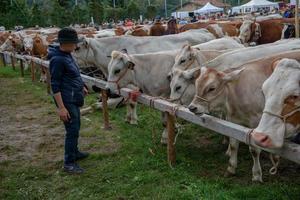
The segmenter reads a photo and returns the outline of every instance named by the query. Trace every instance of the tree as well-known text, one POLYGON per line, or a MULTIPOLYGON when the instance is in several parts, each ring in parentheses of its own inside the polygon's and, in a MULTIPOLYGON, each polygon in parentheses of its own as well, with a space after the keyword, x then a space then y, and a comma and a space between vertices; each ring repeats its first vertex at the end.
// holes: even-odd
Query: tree
POLYGON ((89 11, 90 17, 93 17, 95 22, 97 23, 101 23, 104 19, 104 8, 102 3, 101 0, 90 0, 89 5, 89 11))
POLYGON ((34 4, 31 10, 31 17, 30 24, 34 26, 34 25, 38 25, 41 26, 45 24, 43 20, 44 16, 43 18, 42 12, 37 4, 34 4))
POLYGON ((131 0, 130 1, 128 5, 127 10, 128 17, 132 18, 137 19, 139 18, 140 12, 139 8, 135 1, 131 0))
POLYGON ((157 10, 155 6, 149 5, 151 6, 147 6, 146 12, 145 16, 147 17, 145 18, 152 19, 156 16, 157 12, 157 10))

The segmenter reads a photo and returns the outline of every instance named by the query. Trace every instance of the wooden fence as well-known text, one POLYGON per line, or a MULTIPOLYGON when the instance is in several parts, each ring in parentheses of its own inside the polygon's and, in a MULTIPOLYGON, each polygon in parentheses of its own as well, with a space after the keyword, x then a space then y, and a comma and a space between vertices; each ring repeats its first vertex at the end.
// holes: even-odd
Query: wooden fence
MULTIPOLYGON (((170 165, 174 165, 176 160, 175 147, 174 143, 175 137, 175 117, 177 117, 209 129, 226 136, 234 138, 243 143, 248 143, 248 134, 250 129, 215 117, 207 115, 198 116, 192 113, 186 108, 169 102, 165 100, 142 94, 138 96, 137 101, 140 103, 151 107, 162 112, 166 112, 168 118, 167 122, 168 136, 168 146, 167 150, 168 156, 168 161, 170 165)), ((31 63, 31 73, 32 81, 35 81, 35 63, 47 69, 47 91, 50 92, 50 76, 48 68, 49 62, 34 57, 19 55, 7 52, 0 52, 4 64, 5 66, 4 54, 16 59, 20 60, 21 76, 24 76, 24 62, 26 61, 31 63)), ((300 145, 286 141, 283 148, 276 150, 264 149, 257 146, 251 140, 251 145, 262 149, 265 151, 279 155, 284 158, 300 164, 300 145)), ((107 95, 105 90, 106 82, 101 80, 84 75, 80 75, 85 83, 94 85, 102 89, 103 105, 104 129, 110 129, 108 109, 107 108, 107 95)), ((126 88, 120 90, 121 94, 124 98, 128 98, 133 91, 126 88)), ((12 66, 15 70, 15 64, 12 58, 12 66)))

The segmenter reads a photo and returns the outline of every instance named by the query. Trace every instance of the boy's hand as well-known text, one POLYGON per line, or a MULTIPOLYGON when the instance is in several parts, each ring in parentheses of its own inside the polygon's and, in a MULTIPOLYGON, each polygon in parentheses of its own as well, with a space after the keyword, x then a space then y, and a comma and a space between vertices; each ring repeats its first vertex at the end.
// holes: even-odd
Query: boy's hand
POLYGON ((87 88, 85 87, 83 87, 84 96, 87 96, 89 93, 87 88))
POLYGON ((60 118, 63 122, 67 122, 71 119, 70 115, 68 111, 64 106, 63 108, 59 108, 58 113, 58 114, 60 118))

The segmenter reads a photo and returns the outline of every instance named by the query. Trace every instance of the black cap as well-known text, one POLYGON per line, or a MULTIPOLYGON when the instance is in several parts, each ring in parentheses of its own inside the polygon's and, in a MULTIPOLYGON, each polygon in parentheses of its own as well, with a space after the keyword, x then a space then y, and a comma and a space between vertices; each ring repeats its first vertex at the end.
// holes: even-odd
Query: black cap
POLYGON ((61 29, 58 33, 58 37, 57 42, 62 43, 78 43, 82 41, 79 39, 78 38, 77 32, 74 29, 68 27, 61 29))

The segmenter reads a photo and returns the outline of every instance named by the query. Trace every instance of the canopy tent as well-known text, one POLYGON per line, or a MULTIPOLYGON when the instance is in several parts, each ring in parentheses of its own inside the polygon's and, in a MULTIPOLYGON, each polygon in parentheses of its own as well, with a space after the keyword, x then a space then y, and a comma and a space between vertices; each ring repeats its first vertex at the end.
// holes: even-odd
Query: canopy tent
POLYGON ((279 7, 278 3, 271 2, 266 0, 251 0, 251 1, 243 5, 239 6, 239 7, 243 13, 247 13, 254 12, 258 11, 262 9, 269 11, 270 11, 275 8, 279 8, 279 7))
POLYGON ((181 19, 189 17, 189 13, 191 12, 185 11, 181 11, 177 12, 174 12, 170 15, 176 18, 180 18, 181 19))
POLYGON ((203 14, 217 12, 223 12, 223 8, 220 8, 213 5, 212 5, 209 1, 206 5, 201 8, 194 11, 194 13, 203 14))

